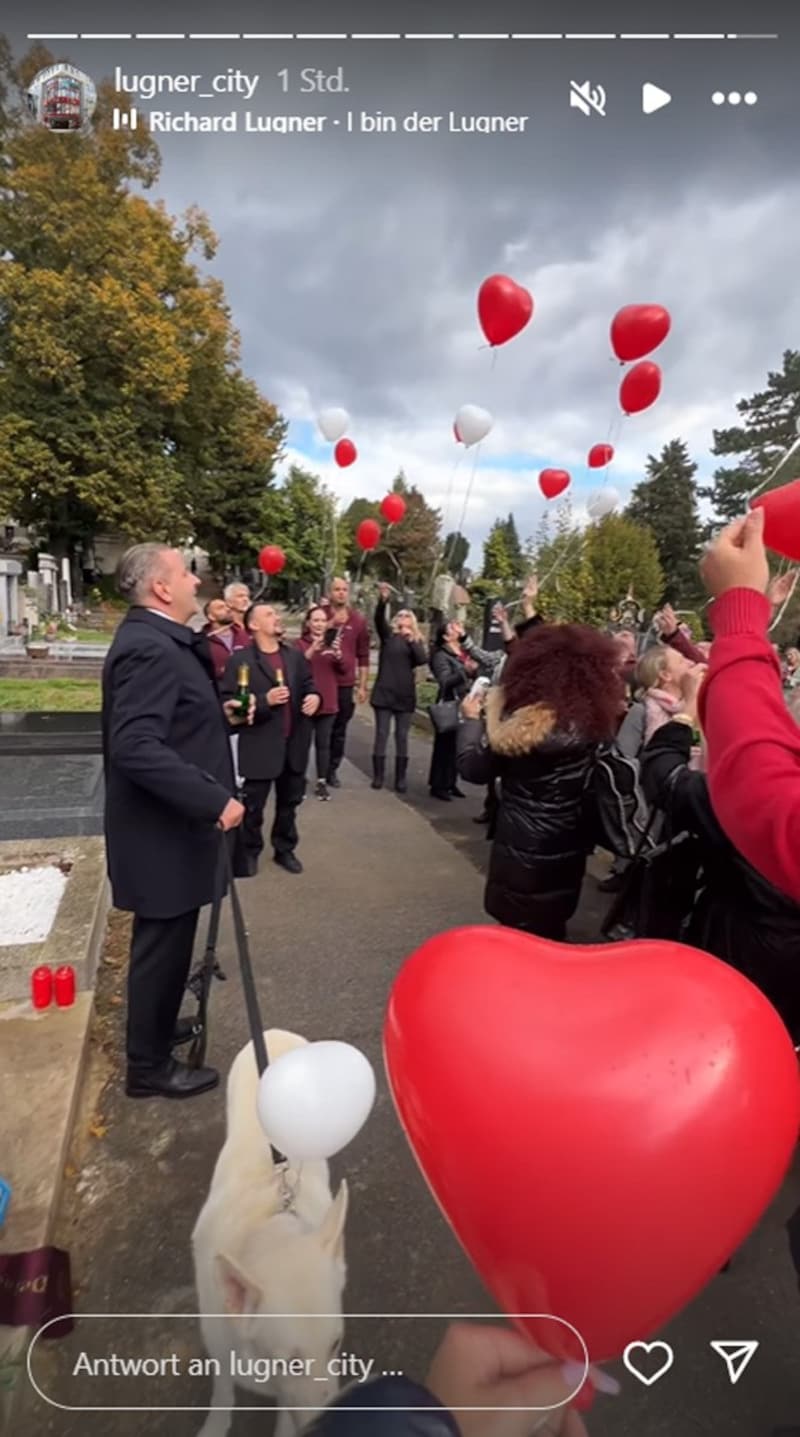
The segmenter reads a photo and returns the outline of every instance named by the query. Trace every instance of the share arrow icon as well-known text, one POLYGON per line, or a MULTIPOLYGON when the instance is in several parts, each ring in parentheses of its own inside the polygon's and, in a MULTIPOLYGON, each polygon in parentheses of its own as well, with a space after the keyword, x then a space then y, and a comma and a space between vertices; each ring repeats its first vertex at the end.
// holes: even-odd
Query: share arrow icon
POLYGON ((758 1341, 713 1341, 709 1345, 726 1363, 731 1384, 735 1386, 749 1365, 760 1345, 758 1341))

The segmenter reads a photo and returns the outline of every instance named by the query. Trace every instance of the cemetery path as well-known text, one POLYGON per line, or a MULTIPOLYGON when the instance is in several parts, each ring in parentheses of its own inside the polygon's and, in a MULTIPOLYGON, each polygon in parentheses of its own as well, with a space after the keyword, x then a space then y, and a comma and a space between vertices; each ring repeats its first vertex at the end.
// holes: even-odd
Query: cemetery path
MULTIPOLYGON (((348 1312, 441 1313, 492 1311, 493 1307, 425 1188, 395 1120, 381 1068, 380 1029, 390 983, 406 955, 431 935, 460 924, 483 922, 481 867, 487 849, 480 829, 470 823, 480 797, 431 812, 421 791, 429 747, 414 735, 409 801, 370 792, 363 772, 370 749, 370 726, 360 718, 354 726, 343 787, 327 805, 308 800, 299 813, 305 875, 295 879, 265 863, 263 873, 241 886, 265 1024, 290 1027, 313 1039, 334 1036, 363 1048, 380 1075, 377 1107, 361 1136, 332 1164, 334 1181, 346 1174, 350 1185, 348 1312)), ((202 1426, 209 1385, 204 1378, 177 1376, 153 1382, 72 1375, 81 1353, 176 1354, 184 1365, 199 1348, 195 1309, 189 1238, 223 1139, 223 1091, 183 1104, 126 1101, 120 1087, 127 919, 115 914, 100 979, 92 1058, 56 1238, 71 1251, 78 1312, 153 1315, 77 1322, 72 1336, 40 1350, 33 1370, 51 1399, 84 1411, 63 1411, 26 1389, 15 1428, 24 1437, 193 1437, 202 1426), (173 1411, 86 1411, 87 1406, 172 1405, 173 1411)), ((727 1437, 761 1437, 800 1414, 800 1373, 796 1357, 800 1311, 782 1223, 800 1200, 800 1174, 794 1173, 774 1207, 733 1264, 664 1334, 675 1348, 675 1367, 660 1385, 645 1390, 622 1370, 623 1398, 599 1402, 591 1415, 591 1437, 675 1437, 676 1432, 724 1431, 727 1437), (711 1340, 758 1339, 762 1347, 739 1385, 732 1389, 711 1340)), ((214 985, 209 1057, 225 1072, 248 1035, 227 915, 219 952, 229 980, 214 985)), ((350 1329, 383 1365, 422 1374, 441 1323, 408 1321, 400 1334, 389 1322, 350 1329)), ((233 1419, 232 1437, 269 1437, 269 1413, 239 1410, 233 1419)), ((597 926, 597 892, 589 881, 575 936, 588 938, 597 926)), ((502 1173, 488 1176, 498 1190, 498 1221, 502 1221, 502 1173)), ((592 1222, 591 1190, 586 1193, 586 1221, 592 1222)))

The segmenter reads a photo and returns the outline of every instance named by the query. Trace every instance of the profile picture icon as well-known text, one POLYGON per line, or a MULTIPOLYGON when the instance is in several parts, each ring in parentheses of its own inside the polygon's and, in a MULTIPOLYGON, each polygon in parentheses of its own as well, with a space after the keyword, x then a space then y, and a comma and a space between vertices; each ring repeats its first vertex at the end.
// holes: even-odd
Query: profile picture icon
POLYGON ((33 118, 53 132, 80 132, 87 128, 93 116, 97 101, 96 87, 90 77, 73 66, 62 62, 46 68, 36 75, 27 93, 28 108, 33 118))

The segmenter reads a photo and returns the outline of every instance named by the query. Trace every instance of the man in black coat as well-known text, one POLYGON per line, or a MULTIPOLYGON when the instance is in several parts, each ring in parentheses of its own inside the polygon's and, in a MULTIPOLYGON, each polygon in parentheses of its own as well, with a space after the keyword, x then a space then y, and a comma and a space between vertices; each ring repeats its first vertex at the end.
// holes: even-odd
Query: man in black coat
POLYGON ((264 809, 271 787, 275 785, 275 815, 271 835, 275 863, 294 875, 303 872, 295 851, 298 843, 296 811, 303 798, 312 730, 311 721, 322 700, 315 690, 311 669, 302 651, 281 643, 282 623, 274 608, 266 603, 255 603, 247 614, 247 626, 253 638, 252 646, 231 656, 219 688, 222 698, 229 701, 237 691, 240 666, 248 663, 250 692, 255 701, 252 727, 245 728, 240 734, 238 762, 244 785, 243 842, 254 874, 263 845, 264 809))
POLYGON ((204 637, 187 627, 197 610, 196 591, 199 583, 178 552, 161 544, 141 544, 127 551, 119 567, 118 587, 132 608, 119 626, 104 665, 102 715, 105 779, 105 829, 108 869, 115 907, 134 913, 128 984, 127 1095, 188 1097, 216 1086, 219 1074, 212 1068, 192 1070, 172 1057, 172 1047, 191 1035, 176 1026, 190 966, 200 908, 213 900, 220 877, 222 833, 241 824, 244 809, 235 798, 228 725, 216 690, 213 665, 204 637))

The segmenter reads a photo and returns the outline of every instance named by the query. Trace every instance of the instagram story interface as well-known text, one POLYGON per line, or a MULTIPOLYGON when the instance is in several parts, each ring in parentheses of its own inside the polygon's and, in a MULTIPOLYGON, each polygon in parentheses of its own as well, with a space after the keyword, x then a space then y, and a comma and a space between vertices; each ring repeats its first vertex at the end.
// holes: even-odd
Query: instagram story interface
POLYGON ((758 717, 773 703, 775 749, 796 766, 800 742, 800 295, 797 288, 799 19, 776 6, 612 5, 276 3, 23 5, 12 0, 0 27, 0 1087, 0 1428, 28 1435, 373 1432, 379 1437, 672 1437, 680 1430, 800 1437, 799 904, 780 862, 792 822, 758 826, 776 791, 793 801, 758 717))

